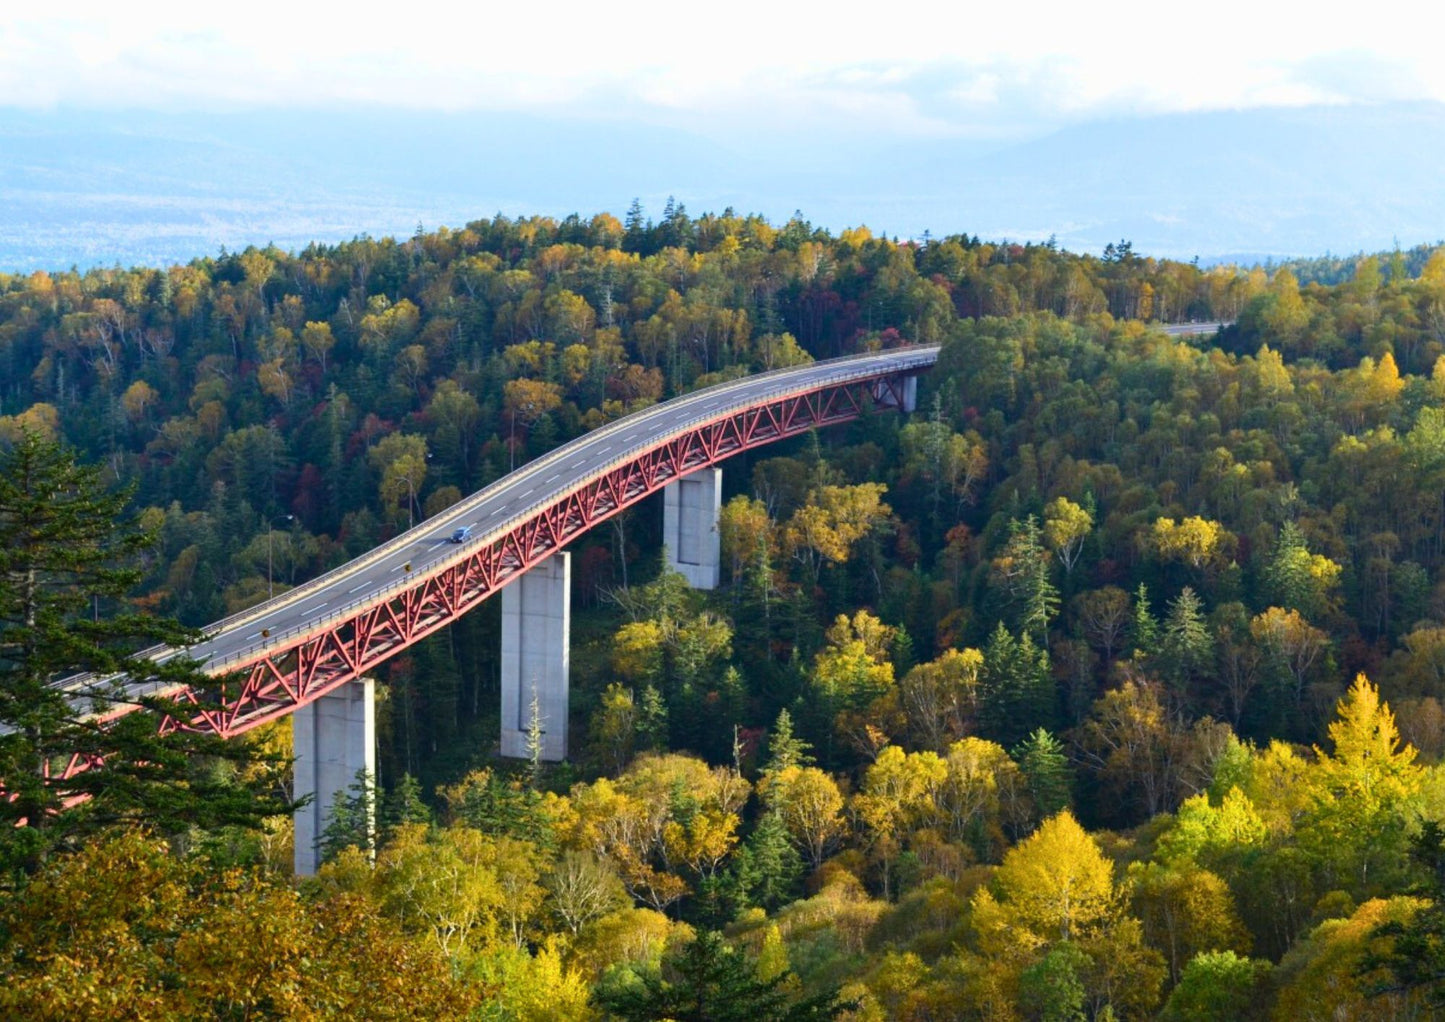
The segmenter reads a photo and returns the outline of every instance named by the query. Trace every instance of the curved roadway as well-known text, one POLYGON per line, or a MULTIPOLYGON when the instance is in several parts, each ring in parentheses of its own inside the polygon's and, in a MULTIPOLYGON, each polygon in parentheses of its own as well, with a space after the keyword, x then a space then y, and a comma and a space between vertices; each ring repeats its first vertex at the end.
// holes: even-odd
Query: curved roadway
MULTIPOLYGON (((502 478, 370 552, 255 607, 206 627, 207 639, 185 651, 218 674, 255 660, 271 649, 284 648, 297 633, 313 631, 330 621, 384 600, 425 577, 465 559, 477 545, 491 542, 526 518, 617 466, 681 435, 700 422, 712 420, 733 411, 833 384, 923 370, 937 363, 938 346, 897 349, 776 370, 719 384, 646 408, 578 437, 502 478), (470 528, 468 540, 459 544, 449 541, 454 529, 470 528)), ((89 680, 81 676, 61 683, 80 691, 89 680)), ((170 651, 147 651, 160 661, 174 654, 170 651)))

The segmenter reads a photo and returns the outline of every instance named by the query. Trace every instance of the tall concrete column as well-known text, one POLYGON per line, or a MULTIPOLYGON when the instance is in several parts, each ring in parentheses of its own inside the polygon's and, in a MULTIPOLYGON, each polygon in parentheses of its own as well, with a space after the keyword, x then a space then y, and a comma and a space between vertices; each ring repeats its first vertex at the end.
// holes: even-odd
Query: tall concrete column
POLYGON ((901 381, 897 393, 884 384, 880 383, 875 387, 874 394, 881 407, 895 407, 906 413, 915 412, 917 405, 918 376, 908 376, 901 381))
POLYGON ((318 842, 329 821, 334 798, 355 783, 357 772, 364 769, 375 779, 375 718, 374 679, 364 677, 345 684, 295 711, 291 716, 293 725, 294 761, 293 798, 311 794, 312 800, 295 813, 294 867, 296 875, 314 875, 319 865, 318 842))
POLYGON ((501 753, 505 756, 529 759, 528 738, 535 698, 541 736, 541 759, 561 762, 567 754, 568 698, 569 694, 570 554, 564 552, 555 554, 507 585, 502 591, 501 682, 501 753))
POLYGON ((668 567, 683 574, 694 589, 714 589, 719 585, 720 557, 718 526, 721 494, 721 468, 703 468, 664 487, 664 542, 667 549, 668 567))
POLYGON ((902 399, 900 411, 907 413, 915 412, 917 405, 918 376, 908 376, 904 382, 902 399))

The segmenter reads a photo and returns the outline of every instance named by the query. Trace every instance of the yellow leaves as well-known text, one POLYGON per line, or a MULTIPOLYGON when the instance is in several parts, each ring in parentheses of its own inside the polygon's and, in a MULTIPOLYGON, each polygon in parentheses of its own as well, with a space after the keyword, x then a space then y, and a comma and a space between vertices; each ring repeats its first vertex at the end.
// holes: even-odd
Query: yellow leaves
POLYGON ((784 529, 784 541, 789 551, 814 568, 823 560, 839 564, 846 562, 854 544, 891 515, 891 508, 881 500, 887 486, 880 483, 865 483, 852 486, 824 486, 810 496, 810 500, 797 510, 784 529))
POLYGON ((1208 795, 1202 794, 1186 799, 1179 809, 1173 824, 1159 840, 1158 857, 1165 862, 1196 860, 1206 863, 1214 862, 1224 853, 1264 845, 1268 835, 1266 824, 1247 795, 1235 787, 1228 791, 1217 806, 1211 804, 1208 795))
POLYGON ((516 1022, 589 1022, 597 1017, 590 1005, 591 988, 584 973, 566 964, 562 948, 556 940, 548 940, 533 955, 522 949, 510 949, 493 952, 476 963, 477 972, 489 995, 493 1007, 505 1013, 503 1017, 516 1022))
POLYGON ((1391 993, 1378 998, 1372 996, 1372 988, 1388 979, 1382 970, 1366 968, 1367 956, 1378 950, 1372 932, 1386 922, 1407 922, 1424 905, 1418 898, 1396 897, 1387 900, 1373 899, 1362 904, 1349 918, 1326 920, 1288 952, 1276 972, 1281 985, 1271 1018, 1284 1022, 1308 1019, 1353 1020, 1425 1017, 1424 992, 1412 994, 1391 993))
POLYGON ((612 666, 617 673, 631 682, 642 683, 655 679, 661 672, 664 648, 667 638, 663 625, 658 621, 648 619, 624 624, 613 638, 612 666))
POLYGON ((393 305, 383 296, 371 296, 368 302, 368 311, 360 320, 360 343, 364 349, 374 354, 382 354, 410 340, 416 333, 420 324, 420 311, 414 303, 405 298, 393 305))
POLYGON ((729 769, 712 768, 692 757, 675 754, 639 757, 616 782, 604 778, 574 787, 570 801, 573 816, 568 822, 565 842, 575 849, 586 849, 613 862, 630 895, 660 910, 689 891, 686 883, 670 871, 682 866, 700 877, 711 877, 737 842, 738 814, 751 789, 747 782, 729 769))
POLYGON ((140 423, 159 399, 159 394, 145 380, 135 380, 121 396, 121 405, 128 419, 133 423, 140 423))
POLYGON ((731 574, 734 584, 740 582, 748 569, 764 570, 769 566, 774 540, 775 525, 766 506, 762 501, 741 494, 734 497, 720 509, 718 523, 721 563, 731 566, 731 574))
POLYGON ((825 772, 813 767, 790 766, 765 777, 759 784, 759 794, 770 811, 776 812, 794 840, 807 855, 815 868, 820 865, 827 851, 844 830, 842 813, 844 799, 836 783, 825 772))
POLYGON ((425 438, 415 435, 392 433, 382 438, 368 453, 368 459, 372 466, 382 473, 380 492, 385 505, 398 510, 405 506, 410 517, 420 488, 427 474, 427 444, 425 438))
POLYGON ((1252 938, 1240 918, 1234 898, 1225 882, 1219 875, 1191 862, 1166 865, 1153 862, 1131 864, 1128 875, 1128 884, 1134 908, 1143 925, 1144 936, 1150 944, 1166 953, 1172 975, 1177 980, 1187 962, 1200 952, 1228 950, 1246 953, 1252 948, 1252 938))
POLYGON ((899 699, 910 731, 924 748, 941 750, 947 740, 960 737, 976 714, 978 695, 978 678, 985 659, 979 650, 970 648, 965 650, 948 649, 932 662, 917 665, 909 671, 899 686, 899 699))
POLYGON ((1404 388, 1404 382, 1392 354, 1387 351, 1377 360, 1365 355, 1356 368, 1340 376, 1344 408, 1358 430, 1370 422, 1378 422, 1383 419, 1404 388))
POLYGON ((1337 718, 1329 725, 1328 733, 1335 750, 1327 757, 1317 749, 1327 776, 1333 784, 1361 797, 1374 800, 1406 797, 1419 791, 1423 781, 1423 770, 1414 764, 1416 750, 1408 745, 1401 747, 1393 713, 1379 697, 1379 689, 1360 673, 1348 692, 1337 703, 1337 718))
POLYGON ((204 867, 199 860, 174 857, 163 843, 133 832, 99 839, 74 855, 57 860, 23 890, 0 902, 0 929, 8 937, 0 951, 0 1017, 35 1019, 161 1019, 280 1017, 294 1019, 464 1017, 475 1001, 430 943, 404 938, 364 892, 371 879, 364 858, 346 884, 338 884, 334 872, 306 893, 264 871, 204 867))
POLYGON ((382 908, 407 931, 429 934, 443 953, 452 954, 472 944, 486 945, 495 939, 504 896, 493 864, 494 850, 491 840, 476 830, 456 826, 429 833, 426 824, 410 824, 399 827, 392 839, 377 856, 373 883, 382 908))
POLYGON ((737 828, 740 821, 736 814, 711 807, 691 815, 685 824, 674 820, 668 821, 663 830, 663 847, 666 860, 686 866, 699 876, 711 877, 738 842, 737 828))
POLYGON ((23 433, 28 431, 46 440, 56 440, 59 436, 59 411, 49 403, 40 402, 14 416, 0 416, 0 440, 12 444, 18 441, 23 433))
POLYGON ((886 659, 888 646, 895 632, 865 610, 860 610, 852 620, 841 614, 827 633, 829 644, 815 656, 811 679, 812 685, 828 711, 837 716, 870 708, 870 704, 891 692, 894 686, 893 665, 886 659))
POLYGON ((1042 537, 1046 546, 1055 553, 1066 572, 1071 572, 1082 548, 1082 543, 1094 526, 1093 517, 1087 510, 1061 495, 1046 506, 1042 537))
POLYGON ((308 321, 303 328, 300 340, 302 346, 309 356, 325 370, 327 356, 335 344, 335 338, 330 324, 325 322, 308 321))
MULTIPOLYGON (((1087 834, 1068 811, 1046 820, 1035 833, 1008 852, 993 876, 993 887, 1001 903, 1002 917, 999 921, 1007 925, 1022 943, 1033 944, 1075 939, 1099 934, 1119 909, 1110 864, 1092 838, 1087 834)), ((983 906, 976 901, 975 912, 983 906)))
POLYGON ((560 386, 551 382, 523 378, 510 380, 504 385, 503 394, 506 413, 524 426, 530 426, 543 416, 560 407, 563 399, 560 386))
POLYGON ((1219 522, 1192 515, 1177 522, 1171 518, 1161 518, 1155 521, 1152 532, 1153 543, 1160 556, 1167 560, 1180 560, 1199 570, 1213 564, 1223 557, 1225 539, 1230 536, 1219 522))
POLYGON ((891 863, 901 849, 904 835, 933 823, 937 815, 937 794, 948 773, 947 765, 935 752, 905 753, 899 747, 890 745, 882 749, 865 774, 863 790, 851 799, 852 812, 868 840, 872 856, 883 865, 884 895, 889 893, 891 863))
POLYGON ((658 961, 670 938, 690 936, 692 929, 683 923, 674 923, 660 912, 651 909, 627 907, 608 914, 590 923, 581 931, 573 948, 573 957, 584 970, 598 976, 610 965, 623 963, 642 965, 658 961))
POLYGON ((791 333, 785 332, 781 334, 767 334, 755 339, 754 346, 759 366, 763 371, 813 363, 813 356, 800 346, 791 333))

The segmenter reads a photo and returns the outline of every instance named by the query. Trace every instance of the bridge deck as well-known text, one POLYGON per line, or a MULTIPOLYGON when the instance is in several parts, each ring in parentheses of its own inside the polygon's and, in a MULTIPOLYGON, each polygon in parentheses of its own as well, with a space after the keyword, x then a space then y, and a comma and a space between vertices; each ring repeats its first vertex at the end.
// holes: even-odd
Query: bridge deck
MULTIPOLYGON (((208 638, 185 651, 215 676, 244 670, 246 679, 239 691, 226 694, 224 707, 196 705, 196 718, 181 725, 234 734, 286 713, 359 674, 459 615, 575 536, 680 475, 757 445, 858 416, 871 397, 885 396, 883 388, 936 364, 939 348, 935 346, 897 349, 777 370, 719 384, 639 411, 579 437, 469 496, 451 508, 357 558, 271 600, 207 627, 208 638), (471 529, 463 544, 448 538, 459 528, 471 529)), ((80 676, 61 683, 79 694, 93 687, 94 680, 80 676)), ((175 653, 157 649, 153 659, 163 660, 175 653)), ((138 695, 145 687, 136 683, 128 691, 138 695)))

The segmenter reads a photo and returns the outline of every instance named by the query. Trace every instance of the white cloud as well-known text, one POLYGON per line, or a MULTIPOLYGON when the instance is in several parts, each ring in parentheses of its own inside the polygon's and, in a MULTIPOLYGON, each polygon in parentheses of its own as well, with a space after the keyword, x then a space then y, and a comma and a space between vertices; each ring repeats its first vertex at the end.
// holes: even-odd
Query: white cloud
POLYGON ((921 2, 827 7, 781 0, 685 5, 642 0, 613 4, 559 0, 544 5, 360 2, 344 8, 268 0, 229 6, 173 2, 118 5, 111 0, 72 0, 64 17, 27 15, 0 23, 0 105, 182 107, 373 104, 428 108, 553 108, 668 119, 693 116, 781 123, 810 113, 904 134, 996 131, 1006 126, 1115 112, 1151 112, 1386 98, 1445 99, 1445 63, 1435 60, 1433 33, 1402 30, 1399 19, 1303 17, 1287 6, 1240 0, 1185 6, 1128 0, 1089 5, 1055 0, 1008 6, 921 2))

